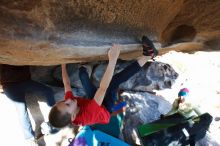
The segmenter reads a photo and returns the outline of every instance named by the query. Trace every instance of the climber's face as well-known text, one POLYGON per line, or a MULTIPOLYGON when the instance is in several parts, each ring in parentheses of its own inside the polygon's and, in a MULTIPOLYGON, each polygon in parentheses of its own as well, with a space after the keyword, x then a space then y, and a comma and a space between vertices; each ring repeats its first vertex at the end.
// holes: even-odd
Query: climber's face
POLYGON ((71 115, 73 119, 74 118, 75 118, 76 113, 78 105, 77 107, 77 100, 73 99, 75 100, 69 99, 66 100, 64 100, 56 104, 57 107, 60 112, 64 114, 67 113, 71 115))

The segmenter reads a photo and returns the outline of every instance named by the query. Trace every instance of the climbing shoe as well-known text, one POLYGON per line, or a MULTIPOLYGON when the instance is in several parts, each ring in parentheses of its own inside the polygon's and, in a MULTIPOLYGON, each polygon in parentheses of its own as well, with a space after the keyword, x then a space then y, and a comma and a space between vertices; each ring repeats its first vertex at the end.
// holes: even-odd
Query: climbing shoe
POLYGON ((155 47, 153 43, 147 36, 143 36, 142 39, 143 53, 143 55, 147 56, 151 56, 152 59, 158 55, 158 52, 155 47))

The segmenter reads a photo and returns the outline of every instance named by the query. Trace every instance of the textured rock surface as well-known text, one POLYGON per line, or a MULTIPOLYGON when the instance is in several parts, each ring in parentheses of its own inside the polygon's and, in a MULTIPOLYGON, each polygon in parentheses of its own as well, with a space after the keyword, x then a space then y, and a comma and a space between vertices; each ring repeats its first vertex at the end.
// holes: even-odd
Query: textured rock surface
MULTIPOLYGON (((163 90, 161 89, 171 88, 171 87, 175 81, 177 79, 178 75, 175 71, 169 64, 165 64, 161 62, 152 62, 151 64, 147 64, 143 67, 141 71, 140 71, 129 79, 129 80, 120 85, 120 88, 126 90, 145 91, 153 91, 151 90, 156 89, 163 90)), ((94 73, 92 74, 93 80, 95 85, 98 85, 103 74, 105 70, 106 66, 106 64, 100 64, 94 69, 94 73)), ((130 64, 132 63, 130 62, 122 61, 116 66, 115 73, 119 72, 124 68, 130 64)))
POLYGON ((137 134, 134 129, 135 129, 140 125, 147 123, 152 122, 160 118, 160 115, 163 114, 167 113, 171 108, 171 104, 167 101, 161 97, 158 97, 154 95, 142 92, 143 93, 138 92, 134 93, 135 92, 123 92, 122 96, 127 102, 127 109, 125 114, 124 123, 123 134, 125 141, 132 145, 138 144, 139 143, 137 138, 137 134))
MULTIPOLYGON (((162 90, 163 89, 171 88, 178 76, 178 72, 177 74, 174 69, 168 64, 167 64, 160 62, 152 62, 151 64, 147 64, 143 67, 141 71, 136 74, 127 81, 120 85, 120 89, 126 90, 141 91, 151 91, 154 89, 162 90)), ((32 75, 32 79, 48 84, 53 85, 51 86, 63 87, 61 76, 61 70, 60 66, 54 66, 52 67, 31 67, 32 75)), ((90 78, 96 87, 99 87, 99 84, 107 65, 107 62, 103 61, 99 61, 101 62, 95 62, 87 64, 87 70, 89 70, 90 78)), ((79 69, 80 65, 78 64, 68 64, 67 68, 70 78, 71 82, 71 86, 77 88, 82 88, 81 82, 79 78, 79 69)), ((127 66, 133 62, 131 61, 123 61, 119 60, 116 66, 115 73, 117 73, 124 69, 127 66)))
POLYGON ((24 64, 29 65, 51 65, 70 62, 78 62, 105 59, 107 49, 108 49, 112 42, 124 44, 121 57, 127 59, 136 57, 140 53, 139 44, 139 40, 142 35, 146 34, 156 42, 160 42, 162 46, 168 46, 172 44, 176 44, 182 42, 191 42, 177 45, 178 46, 161 49, 161 54, 170 50, 175 50, 188 51, 206 49, 219 49, 220 27, 220 1, 216 0, 180 0, 176 1, 172 0, 165 0, 161 1, 157 0, 152 1, 148 0, 133 1, 121 0, 90 0, 86 1, 76 0, 67 0, 63 1, 55 0, 32 0, 31 2, 26 0, 0 0, 0 63, 15 64, 20 65, 24 64))

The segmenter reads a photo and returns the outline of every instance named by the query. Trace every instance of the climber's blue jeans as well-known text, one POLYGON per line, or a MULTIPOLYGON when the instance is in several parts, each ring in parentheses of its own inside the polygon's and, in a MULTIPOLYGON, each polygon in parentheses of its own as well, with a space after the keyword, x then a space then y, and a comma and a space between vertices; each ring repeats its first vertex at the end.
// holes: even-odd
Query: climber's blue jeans
POLYGON ((11 85, 4 85, 3 88, 4 92, 6 95, 14 104, 18 113, 18 116, 22 127, 24 132, 25 139, 27 139, 31 138, 35 136, 32 127, 28 113, 27 108, 27 106, 25 98, 26 94, 30 93, 31 95, 38 96, 46 98, 48 106, 52 107, 55 103, 54 94, 51 88, 45 85, 38 82, 32 80, 28 80, 23 82, 10 84, 11 85))
MULTIPOLYGON (((120 84, 126 81, 135 74, 141 70, 141 68, 137 61, 135 61, 124 69, 124 70, 114 75, 106 92, 104 99, 103 104, 110 113, 112 112, 112 108, 114 105, 115 101, 117 98, 117 91, 119 87, 120 84)), ((88 97, 91 99, 93 98, 95 94, 97 89, 92 83, 86 70, 86 68, 82 67, 80 67, 79 74, 80 79, 84 89, 88 97)))

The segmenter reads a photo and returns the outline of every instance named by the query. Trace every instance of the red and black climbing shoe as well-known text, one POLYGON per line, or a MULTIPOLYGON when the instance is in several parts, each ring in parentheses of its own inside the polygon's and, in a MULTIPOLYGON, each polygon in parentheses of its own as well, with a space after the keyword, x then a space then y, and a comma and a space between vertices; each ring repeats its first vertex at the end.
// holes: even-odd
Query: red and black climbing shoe
POLYGON ((151 56, 152 59, 158 55, 158 52, 155 47, 153 43, 147 36, 143 36, 142 39, 143 53, 143 55, 147 56, 151 56))

